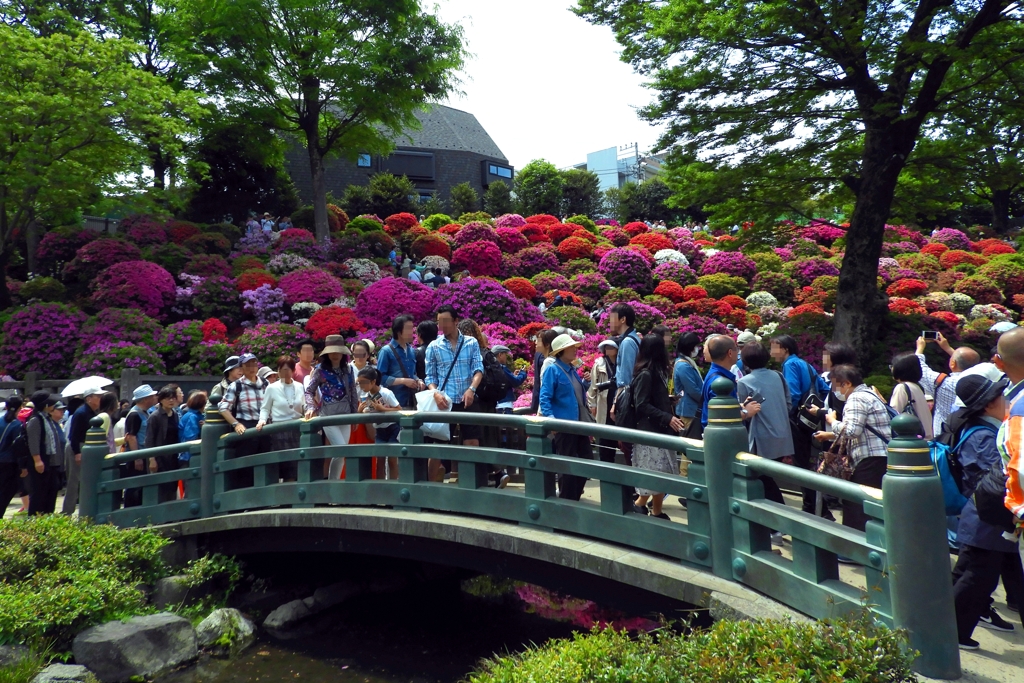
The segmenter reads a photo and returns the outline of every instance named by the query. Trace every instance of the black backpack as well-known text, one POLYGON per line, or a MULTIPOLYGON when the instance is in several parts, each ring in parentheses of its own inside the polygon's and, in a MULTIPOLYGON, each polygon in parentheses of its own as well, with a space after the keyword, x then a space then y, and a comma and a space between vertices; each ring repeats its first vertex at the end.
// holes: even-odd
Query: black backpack
POLYGON ((1005 505, 1007 476, 1004 471, 1003 465, 1000 461, 992 467, 979 481, 972 495, 981 521, 992 526, 1005 531, 1012 531, 1014 527, 1014 518, 1012 513, 1005 505))
POLYGON ((480 400, 490 403, 501 401, 505 398, 512 384, 502 365, 498 361, 493 353, 489 350, 484 353, 483 362, 484 371, 482 380, 477 388, 476 395, 480 400))
POLYGON ((627 429, 636 429, 638 424, 638 420, 635 407, 635 403, 633 399, 634 390, 634 386, 637 376, 635 375, 629 385, 625 386, 619 393, 615 400, 615 426, 627 429))

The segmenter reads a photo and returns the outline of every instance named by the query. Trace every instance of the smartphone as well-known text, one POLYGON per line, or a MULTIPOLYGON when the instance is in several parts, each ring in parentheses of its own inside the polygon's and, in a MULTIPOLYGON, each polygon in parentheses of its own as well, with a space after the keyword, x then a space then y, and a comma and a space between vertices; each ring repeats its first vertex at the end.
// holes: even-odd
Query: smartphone
POLYGON ((922 338, 929 340, 938 340, 938 332, 930 330, 924 330, 922 333, 922 338))

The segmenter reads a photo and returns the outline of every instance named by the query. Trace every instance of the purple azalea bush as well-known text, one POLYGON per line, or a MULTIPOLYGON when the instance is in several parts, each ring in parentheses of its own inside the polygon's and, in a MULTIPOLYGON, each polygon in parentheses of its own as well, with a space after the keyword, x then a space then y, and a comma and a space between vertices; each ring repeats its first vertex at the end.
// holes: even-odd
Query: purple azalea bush
POLYGON ((966 234, 959 230, 951 228, 941 228, 933 232, 931 237, 932 241, 944 244, 952 250, 972 251, 971 240, 966 234))
POLYGON ((803 259, 797 262, 790 268, 793 278, 797 281, 800 286, 808 286, 816 278, 823 275, 839 276, 839 269, 834 264, 820 257, 812 258, 803 259))
POLYGON ((89 318, 82 327, 79 343, 82 349, 88 349, 100 343, 114 340, 152 347, 157 346, 164 336, 163 330, 158 322, 137 309, 115 308, 106 308, 89 318))
POLYGON ((445 304, 452 304, 461 318, 470 318, 479 322, 500 321, 517 329, 530 322, 543 322, 543 317, 535 306, 528 302, 522 301, 496 281, 485 278, 468 278, 439 287, 436 293, 435 308, 445 304))
POLYGON ((174 368, 188 360, 192 348, 198 345, 203 339, 202 328, 202 321, 196 320, 185 320, 169 325, 165 328, 159 349, 166 360, 167 367, 174 368))
POLYGON ((665 324, 672 331, 675 338, 692 331, 703 341, 713 334, 729 334, 725 324, 718 320, 706 316, 696 315, 691 315, 667 320, 665 324))
POLYGON ((261 324, 283 322, 287 322, 287 311, 286 294, 282 289, 264 284, 257 288, 243 292, 240 295, 244 310, 252 316, 253 320, 243 322, 243 325, 261 324))
POLYGON ((559 273, 550 271, 543 271, 529 279, 540 294, 552 290, 569 290, 571 286, 569 281, 566 277, 559 273))
POLYGON ((145 261, 126 261, 108 267, 97 277, 93 284, 92 304, 99 308, 115 307, 122 308, 137 308, 150 317, 161 319, 165 318, 176 298, 176 286, 173 276, 159 265, 145 261))
POLYGON ((455 236, 455 247, 462 247, 474 242, 481 241, 487 241, 499 245, 500 241, 494 228, 487 224, 479 221, 474 221, 464 225, 455 236))
POLYGON ((412 315, 416 323, 430 318, 435 308, 435 291, 429 287, 403 278, 388 277, 371 284, 360 292, 356 300, 355 313, 369 328, 389 328, 394 318, 403 314, 412 315))
POLYGON ((571 291, 596 302, 601 299, 610 288, 608 281, 602 274, 595 272, 582 273, 573 277, 568 287, 571 291))
POLYGON ((504 253, 509 254, 515 253, 529 246, 529 242, 526 238, 520 231, 513 227, 498 227, 495 233, 497 237, 497 242, 504 253))
POLYGON ((633 289, 642 294, 650 293, 653 289, 653 285, 650 266, 645 258, 635 251, 624 248, 617 248, 611 250, 602 257, 599 266, 599 271, 607 280, 612 287, 624 287, 633 289))
POLYGON ((697 280, 697 275, 690 267, 679 262, 669 261, 655 267, 652 273, 654 279, 655 285, 665 281, 675 282, 685 287, 686 286, 696 284, 697 280))
POLYGON ((166 367, 161 357, 151 346, 124 341, 107 340, 99 342, 88 348, 79 358, 73 370, 75 376, 97 375, 116 377, 126 368, 137 369, 143 374, 165 374, 166 367))
POLYGON ((262 364, 276 368, 277 358, 283 355, 292 356, 299 342, 308 336, 303 329, 291 324, 275 323, 258 324, 245 330, 235 343, 234 350, 236 354, 250 353, 255 354, 262 364))
POLYGON ((0 345, 0 364, 7 374, 21 379, 26 372, 35 371, 48 378, 62 378, 70 376, 75 351, 86 316, 79 310, 63 304, 49 303, 26 306, 15 312, 3 327, 3 339, 0 345))
POLYGON ((526 221, 524 217, 518 214, 504 214, 495 218, 495 226, 498 228, 518 228, 526 224, 526 221))
POLYGON ((286 301, 289 305, 309 301, 324 305, 329 304, 344 293, 341 283, 338 279, 325 270, 317 268, 308 268, 289 273, 283 276, 277 286, 285 292, 286 301))
MULTIPOLYGON (((659 310, 653 306, 639 301, 630 301, 629 304, 634 310, 636 314, 635 325, 635 329, 642 334, 646 334, 654 327, 665 322, 665 315, 659 310)), ((606 335, 610 333, 608 321, 610 308, 602 312, 597 322, 597 327, 600 332, 606 335)))
POLYGON ((711 275, 721 273, 728 275, 742 278, 748 282, 757 274, 757 264, 741 252, 730 252, 720 251, 707 259, 701 267, 701 275, 711 275))
POLYGON ((272 242, 271 236, 261 230, 257 230, 245 233, 234 247, 236 255, 247 255, 261 257, 265 256, 270 253, 272 242))

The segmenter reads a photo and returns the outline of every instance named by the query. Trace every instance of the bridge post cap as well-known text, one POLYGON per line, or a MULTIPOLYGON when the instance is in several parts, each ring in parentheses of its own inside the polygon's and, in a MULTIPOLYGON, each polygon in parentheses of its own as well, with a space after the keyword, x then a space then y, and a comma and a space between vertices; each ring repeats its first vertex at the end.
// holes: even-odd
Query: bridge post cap
POLYGON ((922 434, 923 430, 922 424, 916 416, 908 414, 901 414, 894 418, 891 423, 892 430, 894 431, 898 438, 913 440, 918 439, 918 435, 922 434))
POLYGON ((711 388, 717 398, 729 398, 729 396, 735 388, 735 384, 731 381, 724 377, 720 376, 712 381, 711 388))
POLYGON ((90 429, 103 431, 103 421, 101 417, 97 415, 91 418, 89 422, 90 429))

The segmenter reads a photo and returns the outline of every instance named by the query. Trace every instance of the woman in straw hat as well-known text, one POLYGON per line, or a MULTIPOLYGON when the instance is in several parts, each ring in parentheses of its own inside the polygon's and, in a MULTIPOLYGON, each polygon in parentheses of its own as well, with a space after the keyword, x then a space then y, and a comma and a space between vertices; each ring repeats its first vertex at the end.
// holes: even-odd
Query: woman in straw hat
MULTIPOLYGON (((351 352, 340 335, 328 335, 325 340, 325 347, 320 355, 320 362, 313 370, 305 389, 306 419, 317 415, 326 416, 356 413, 359 404, 357 391, 349 364, 351 352)), ((332 445, 343 445, 348 443, 351 429, 349 425, 324 426, 324 434, 332 445)), ((331 480, 340 478, 345 458, 332 458, 328 475, 331 480)))
MULTIPOLYGON (((553 362, 548 371, 543 374, 539 399, 541 412, 545 416, 558 419, 593 423, 593 419, 589 410, 582 382, 572 364, 576 357, 580 343, 567 334, 560 334, 552 341, 550 352, 553 362)), ((592 456, 590 437, 565 433, 554 433, 553 446, 555 454, 591 460, 592 456)), ((559 497, 578 501, 582 495, 586 478, 563 473, 560 483, 559 497)))

